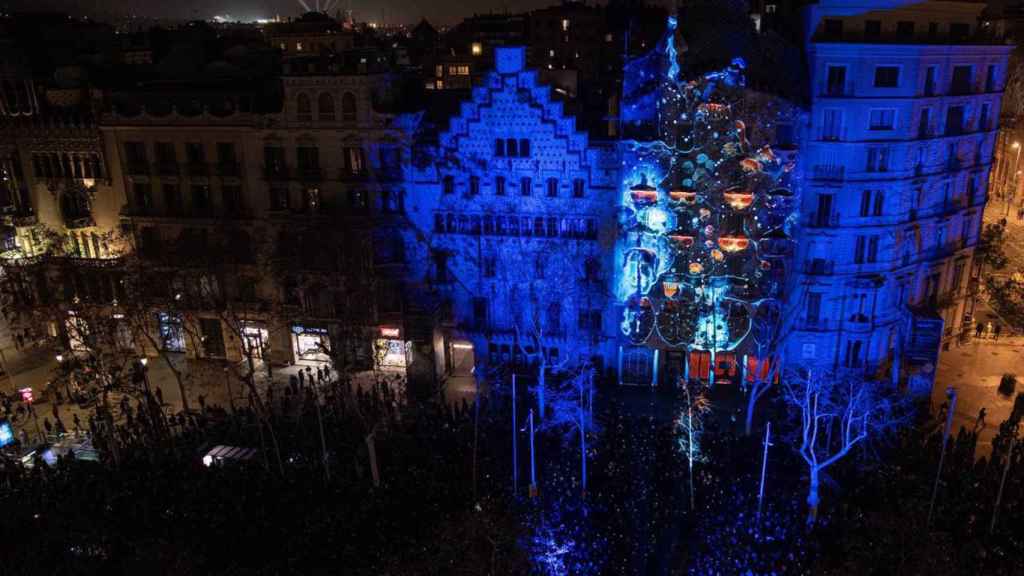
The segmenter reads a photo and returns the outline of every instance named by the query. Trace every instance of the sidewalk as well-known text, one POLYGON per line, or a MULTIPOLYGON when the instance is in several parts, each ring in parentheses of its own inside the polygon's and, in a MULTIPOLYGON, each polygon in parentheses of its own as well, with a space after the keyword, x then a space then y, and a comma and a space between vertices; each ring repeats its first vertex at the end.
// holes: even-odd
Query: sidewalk
POLYGON ((998 427, 1009 415, 1013 405, 1014 397, 1006 397, 998 394, 998 385, 1004 373, 1017 374, 1020 379, 1016 393, 1024 392, 1024 337, 1014 336, 997 339, 973 339, 959 347, 954 346, 941 354, 932 395, 932 406, 937 407, 946 401, 946 386, 953 386, 957 392, 957 404, 954 416, 953 431, 954 435, 962 426, 972 431, 978 419, 979 412, 983 407, 986 411, 983 427, 979 434, 977 456, 986 456, 990 453, 992 440, 998 431, 998 427))

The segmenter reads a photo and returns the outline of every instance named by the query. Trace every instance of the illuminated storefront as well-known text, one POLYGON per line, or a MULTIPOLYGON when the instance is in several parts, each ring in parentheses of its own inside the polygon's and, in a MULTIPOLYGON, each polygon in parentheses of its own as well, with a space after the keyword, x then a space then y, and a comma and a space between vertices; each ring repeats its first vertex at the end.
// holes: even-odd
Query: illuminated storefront
POLYGON ((320 361, 328 361, 331 348, 328 330, 325 326, 310 324, 293 324, 291 329, 292 335, 292 343, 295 360, 320 361))
POLYGON ((376 363, 378 368, 406 368, 411 361, 411 343, 401 340, 401 329, 392 327, 380 327, 380 337, 375 340, 374 346, 376 363))

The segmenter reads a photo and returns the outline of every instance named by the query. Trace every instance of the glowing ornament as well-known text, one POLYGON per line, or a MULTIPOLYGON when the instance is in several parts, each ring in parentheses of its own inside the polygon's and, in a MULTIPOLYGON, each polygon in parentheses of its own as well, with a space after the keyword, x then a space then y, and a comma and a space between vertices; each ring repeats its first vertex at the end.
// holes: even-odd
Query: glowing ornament
POLYGON ((697 199, 697 194, 695 191, 691 191, 679 189, 675 189, 670 191, 669 195, 672 201, 691 205, 695 203, 697 199))
POLYGON ((720 262, 720 261, 724 260, 724 254, 721 250, 716 249, 712 250, 711 255, 713 259, 720 262))
POLYGON ((725 191, 723 194, 724 199, 733 209, 742 210, 751 206, 754 200, 754 194, 741 188, 733 188, 725 191))
POLYGON ((732 253, 738 252, 746 249, 749 245, 750 241, 747 237, 739 235, 729 235, 727 236, 721 236, 718 243, 721 250, 732 253))
POLYGON ((691 262, 688 267, 689 273, 695 275, 703 273, 703 267, 700 263, 696 262, 691 262))
POLYGON ((647 184, 646 176, 642 176, 641 182, 631 187, 630 192, 633 203, 639 206, 648 206, 657 202, 658 195, 656 189, 647 184))

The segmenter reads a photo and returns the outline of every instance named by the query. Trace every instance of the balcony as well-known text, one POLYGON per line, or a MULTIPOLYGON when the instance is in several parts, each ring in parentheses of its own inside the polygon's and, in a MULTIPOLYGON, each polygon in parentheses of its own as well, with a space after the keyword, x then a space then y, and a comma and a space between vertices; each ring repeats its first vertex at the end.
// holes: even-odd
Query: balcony
POLYGON ((208 177, 209 173, 209 168, 206 163, 198 162, 190 162, 187 166, 187 171, 190 177, 208 177))
POLYGON ((157 164, 157 173, 161 176, 171 176, 175 177, 180 175, 180 166, 175 162, 161 162, 157 164))
POLYGON ((236 162, 222 162, 217 165, 217 172, 220 177, 239 177, 240 171, 240 165, 236 162))
POLYGON ((825 165, 817 165, 812 168, 812 172, 811 176, 813 180, 826 181, 833 181, 840 182, 845 179, 845 166, 825 165))
POLYGON ((365 170, 353 170, 349 168, 343 168, 339 170, 339 180, 344 181, 364 181, 368 179, 369 173, 365 170))
POLYGON ((824 331, 830 329, 830 324, 827 318, 817 317, 816 318, 810 317, 799 319, 799 325, 800 329, 811 331, 824 331))
POLYGON ((816 258, 815 259, 804 261, 804 274, 811 276, 828 276, 833 274, 835 261, 816 258))
POLYGON ((148 176, 150 173, 150 167, 148 163, 140 161, 127 162, 125 169, 128 176, 148 176))
POLYGON ((822 228, 835 227, 839 225, 839 212, 824 213, 812 212, 809 216, 806 226, 809 228, 822 228))
POLYGON ((300 180, 304 182, 319 182, 323 180, 324 176, 323 170, 318 166, 299 166, 297 172, 297 174, 300 180))
POLYGON ((94 222, 92 216, 88 214, 84 214, 76 213, 77 214, 65 215, 64 217, 64 221, 66 229, 79 229, 93 226, 94 222))
POLYGON ((263 167, 263 176, 265 180, 274 181, 281 181, 289 179, 289 168, 285 165, 272 165, 263 167))

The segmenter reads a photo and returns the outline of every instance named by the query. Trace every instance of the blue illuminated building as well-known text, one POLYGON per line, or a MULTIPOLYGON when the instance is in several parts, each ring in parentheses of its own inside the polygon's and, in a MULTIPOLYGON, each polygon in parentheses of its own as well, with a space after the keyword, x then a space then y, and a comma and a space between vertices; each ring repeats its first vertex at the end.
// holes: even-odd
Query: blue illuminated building
POLYGON ((975 257, 998 126, 1000 105, 1011 47, 989 36, 979 16, 984 4, 961 2, 905 2, 888 0, 856 3, 825 1, 809 6, 804 20, 811 91, 811 112, 801 148, 803 183, 797 281, 789 297, 793 328, 787 338, 787 360, 862 369, 896 380, 934 365, 940 345, 946 345, 972 324, 972 306, 968 293, 972 275, 978 274, 975 257))
POLYGON ((495 66, 434 135, 416 146, 406 209, 412 225, 405 242, 413 254, 407 282, 439 311, 432 346, 437 374, 460 374, 544 359, 548 366, 591 361, 621 384, 670 385, 685 377, 724 385, 762 377, 775 362, 855 368, 899 382, 935 364, 939 349, 972 320, 967 288, 978 267, 974 261, 1010 48, 986 37, 974 3, 839 2, 826 0, 807 7, 804 20, 810 95, 804 108, 745 85, 741 58, 726 69, 683 80, 679 65, 686 57, 672 18, 662 43, 626 64, 616 141, 595 141, 526 65, 522 47, 495 48, 495 66))

